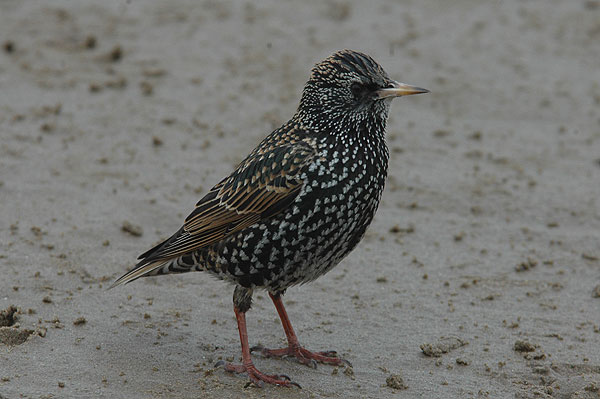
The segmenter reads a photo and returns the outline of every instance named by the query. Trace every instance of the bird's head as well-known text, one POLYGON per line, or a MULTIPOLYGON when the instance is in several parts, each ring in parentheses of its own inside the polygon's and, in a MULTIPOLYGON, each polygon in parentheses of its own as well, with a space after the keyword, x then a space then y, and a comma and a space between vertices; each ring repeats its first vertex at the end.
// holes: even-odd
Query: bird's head
POLYGON ((315 65, 311 72, 310 78, 305 86, 299 107, 299 112, 304 120, 312 118, 318 119, 317 123, 338 123, 342 120, 351 121, 373 120, 385 124, 391 100, 396 97, 414 94, 427 93, 428 90, 398 82, 391 79, 381 66, 368 55, 350 50, 343 50, 335 53, 323 61, 315 65))

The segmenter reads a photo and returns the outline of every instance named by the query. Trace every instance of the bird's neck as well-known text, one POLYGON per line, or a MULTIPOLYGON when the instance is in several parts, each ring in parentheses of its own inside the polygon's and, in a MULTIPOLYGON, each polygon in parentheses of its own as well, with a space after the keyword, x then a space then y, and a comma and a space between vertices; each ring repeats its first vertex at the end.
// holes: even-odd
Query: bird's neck
POLYGON ((297 122, 313 135, 322 143, 328 143, 334 146, 341 146, 352 147, 357 146, 365 151, 370 151, 383 158, 387 161, 388 156, 387 147, 385 140, 385 135, 387 116, 387 108, 380 113, 369 113, 368 117, 358 113, 345 113, 317 114, 313 112, 305 113, 299 110, 294 117, 297 122))

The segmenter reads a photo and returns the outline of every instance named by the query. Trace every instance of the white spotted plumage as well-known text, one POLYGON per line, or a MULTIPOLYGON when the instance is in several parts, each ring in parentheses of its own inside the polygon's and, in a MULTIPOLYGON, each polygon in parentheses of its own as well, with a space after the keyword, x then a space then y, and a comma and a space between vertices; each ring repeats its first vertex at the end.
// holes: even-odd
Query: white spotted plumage
POLYGON ((274 293, 282 292, 290 286, 313 280, 340 262, 359 242, 376 212, 386 179, 389 153, 385 141, 385 127, 391 98, 380 99, 375 93, 393 82, 379 65, 366 55, 343 50, 313 68, 310 79, 304 89, 298 110, 292 119, 263 140, 241 164, 232 175, 221 182, 201 201, 182 229, 167 241, 144 254, 136 268, 116 282, 127 282, 142 276, 198 270, 206 270, 221 278, 250 289, 260 287, 274 293), (225 217, 227 222, 212 221, 201 217, 225 217))
POLYGON ((224 364, 225 369, 234 372, 246 372, 251 381, 259 385, 263 382, 285 386, 298 385, 283 376, 262 374, 252 363, 246 330, 245 313, 250 309, 253 289, 260 288, 266 289, 278 310, 288 341, 288 347, 281 350, 261 350, 267 356, 294 356, 307 365, 317 361, 340 366, 344 362, 330 352, 314 353, 300 347, 280 298, 288 287, 314 280, 335 266, 359 243, 377 210, 386 179, 389 153, 385 141, 385 126, 392 96, 422 93, 426 90, 392 81, 381 67, 370 56, 344 49, 315 66, 304 89, 298 110, 291 120, 265 138, 238 166, 231 174, 216 185, 200 200, 181 228, 171 237, 140 256, 138 264, 115 282, 113 286, 145 276, 203 270, 235 284, 233 302, 242 344, 242 365, 224 364))

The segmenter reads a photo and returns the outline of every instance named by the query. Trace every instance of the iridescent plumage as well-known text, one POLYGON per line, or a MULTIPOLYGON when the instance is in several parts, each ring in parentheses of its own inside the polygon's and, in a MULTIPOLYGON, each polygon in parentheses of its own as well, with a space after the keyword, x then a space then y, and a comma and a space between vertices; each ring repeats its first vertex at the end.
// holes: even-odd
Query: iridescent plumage
POLYGON ((300 347, 281 301, 281 296, 288 287, 313 280, 334 267, 357 245, 372 220, 379 203, 386 179, 389 153, 385 141, 385 127, 391 99, 396 96, 423 93, 427 90, 394 82, 373 59, 361 53, 345 50, 336 53, 314 67, 304 89, 298 110, 291 120, 265 138, 238 166, 233 173, 214 186, 198 203, 181 228, 172 237, 141 255, 135 268, 117 280, 112 286, 132 281, 143 276, 204 270, 235 284, 234 305, 242 342, 243 365, 225 365, 226 370, 248 373, 252 381, 258 384, 265 382, 289 386, 289 379, 262 374, 252 366, 245 333, 245 313, 251 306, 252 291, 256 288, 266 289, 275 303, 289 341, 289 347, 282 350, 261 349, 265 356, 295 355, 303 363, 312 364, 316 361, 339 365, 342 361, 331 353, 312 353, 300 347))

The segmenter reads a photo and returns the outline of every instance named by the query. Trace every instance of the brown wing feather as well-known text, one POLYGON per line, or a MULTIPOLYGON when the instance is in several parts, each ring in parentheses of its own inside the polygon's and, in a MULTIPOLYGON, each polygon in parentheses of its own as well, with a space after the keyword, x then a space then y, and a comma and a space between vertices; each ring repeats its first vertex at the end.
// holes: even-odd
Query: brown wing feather
POLYGON ((144 255, 142 263, 177 257, 198 249, 209 246, 258 222, 275 215, 291 204, 302 188, 303 183, 298 172, 309 165, 316 155, 315 150, 305 142, 297 142, 292 145, 281 145, 272 147, 270 151, 254 152, 236 168, 230 176, 219 183, 202 199, 197 203, 194 211, 186 218, 183 228, 178 234, 144 255))
POLYGON ((236 169, 232 174, 214 187, 196 204, 196 208, 186 219, 184 224, 173 236, 141 255, 136 266, 113 283, 111 287, 130 282, 140 277, 150 274, 170 260, 216 243, 262 220, 267 220, 292 205, 303 185, 302 174, 315 159, 317 155, 314 141, 300 134, 297 126, 283 126, 289 129, 285 135, 273 134, 267 137, 236 169))

